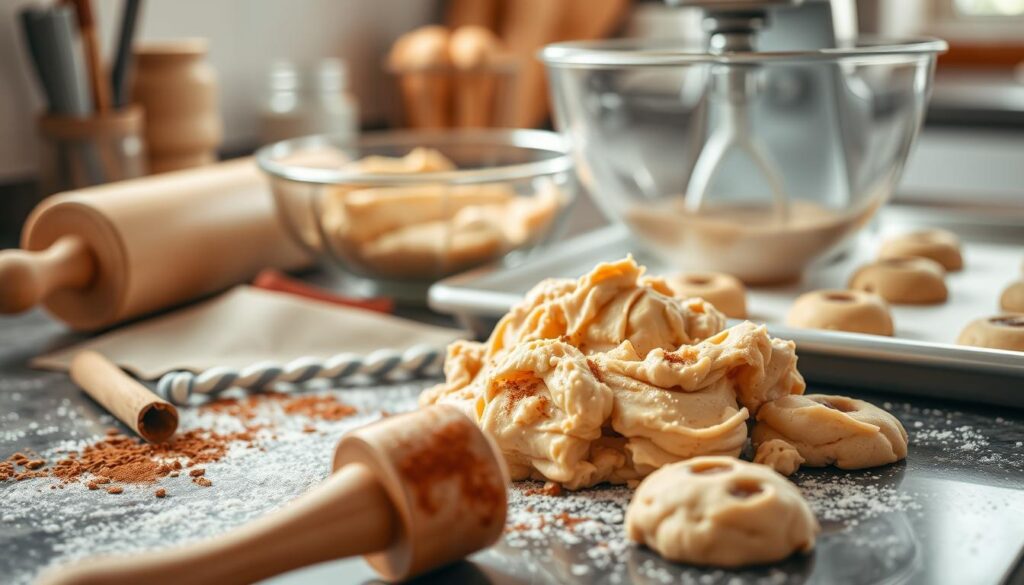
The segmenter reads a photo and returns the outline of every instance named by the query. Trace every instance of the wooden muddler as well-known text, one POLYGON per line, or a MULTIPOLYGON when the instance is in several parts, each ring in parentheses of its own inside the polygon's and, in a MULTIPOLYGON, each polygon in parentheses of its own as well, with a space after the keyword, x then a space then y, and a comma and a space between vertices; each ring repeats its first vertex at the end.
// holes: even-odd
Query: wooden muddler
POLYGON ((100 354, 93 351, 84 351, 75 355, 70 366, 70 375, 73 381, 109 412, 128 426, 146 441, 153 443, 163 442, 173 437, 178 425, 178 411, 172 404, 162 399, 100 354))
POLYGON ((251 279, 263 268, 294 269, 310 262, 304 253, 289 240, 278 220, 267 181, 250 158, 200 168, 162 174, 63 193, 44 200, 31 214, 23 229, 21 250, 0 251, 0 312, 11 313, 25 310, 41 302, 52 314, 77 329, 95 329, 182 303, 251 279))
POLYGON ((458 560, 497 541, 505 527, 508 475, 500 452, 470 419, 450 406, 435 406, 411 413, 390 417, 347 434, 339 443, 334 460, 335 473, 319 485, 280 510, 224 535, 183 547, 148 554, 90 560, 43 576, 39 585, 118 585, 141 582, 150 585, 241 585, 255 582, 287 571, 317 563, 360 554, 387 580, 402 580, 458 560))

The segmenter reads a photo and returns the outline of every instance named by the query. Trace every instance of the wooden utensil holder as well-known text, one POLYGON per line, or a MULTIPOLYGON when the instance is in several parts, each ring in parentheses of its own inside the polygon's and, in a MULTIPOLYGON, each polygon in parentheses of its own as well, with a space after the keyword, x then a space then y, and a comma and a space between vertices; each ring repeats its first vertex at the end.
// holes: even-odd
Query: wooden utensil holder
POLYGON ((143 112, 139 106, 131 106, 120 110, 90 117, 61 116, 47 114, 39 117, 38 126, 41 140, 40 151, 40 180, 43 193, 48 194, 143 176, 146 172, 143 112))

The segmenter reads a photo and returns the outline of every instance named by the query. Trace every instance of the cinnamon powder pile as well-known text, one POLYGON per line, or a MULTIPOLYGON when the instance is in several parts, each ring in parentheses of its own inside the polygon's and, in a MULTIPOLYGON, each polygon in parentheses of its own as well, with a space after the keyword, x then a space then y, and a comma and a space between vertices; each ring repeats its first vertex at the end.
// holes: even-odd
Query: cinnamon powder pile
MULTIPOLYGON (((60 480, 61 484, 77 483, 87 479, 87 488, 94 489, 107 484, 139 484, 154 483, 164 477, 176 476, 182 468, 220 460, 226 455, 232 443, 242 442, 254 445, 258 427, 248 427, 243 431, 232 433, 219 433, 204 429, 194 429, 179 434, 167 443, 155 445, 121 434, 115 429, 109 430, 106 437, 86 447, 79 452, 71 452, 47 468, 43 460, 29 460, 20 453, 13 455, 2 469, 22 465, 27 470, 12 476, 16 480, 48 476, 60 480)), ((122 493, 120 486, 110 486, 108 493, 122 493)), ((8 479, 11 473, 0 474, 0 479, 8 479)))
MULTIPOLYGON (((62 488, 67 484, 84 482, 89 490, 98 490, 102 485, 107 493, 118 494, 124 491, 118 484, 152 484, 169 477, 175 478, 182 474, 183 468, 190 468, 186 478, 203 487, 210 487, 214 482, 205 476, 205 469, 196 466, 218 461, 225 457, 233 444, 240 443, 252 447, 257 444, 259 431, 272 425, 245 424, 242 431, 221 432, 200 428, 179 432, 171 441, 160 444, 148 444, 132 436, 123 435, 116 429, 109 429, 105 437, 76 452, 71 452, 49 465, 41 458, 16 453, 0 464, 0 481, 14 480, 19 481, 39 477, 51 477, 60 481, 51 488, 62 488)), ((281 393, 265 393, 239 398, 217 399, 201 406, 199 410, 234 416, 242 421, 252 421, 259 413, 258 408, 270 401, 279 406, 285 414, 335 422, 355 413, 356 409, 328 395, 293 396, 281 393)), ((161 487, 154 494, 161 499, 169 494, 161 487)))

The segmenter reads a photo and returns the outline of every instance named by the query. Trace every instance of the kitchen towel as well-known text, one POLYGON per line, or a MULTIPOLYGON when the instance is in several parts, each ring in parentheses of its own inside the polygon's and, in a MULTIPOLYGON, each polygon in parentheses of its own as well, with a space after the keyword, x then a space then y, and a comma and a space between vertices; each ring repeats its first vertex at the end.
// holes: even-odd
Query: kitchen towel
POLYGON ((442 348, 453 341, 467 335, 462 331, 429 325, 364 310, 344 307, 246 286, 238 286, 219 296, 173 313, 125 326, 105 334, 36 358, 30 363, 34 367, 67 371, 73 355, 84 350, 95 350, 141 379, 154 380, 171 371, 202 372, 215 367, 239 369, 264 361, 285 362, 304 357, 325 359, 343 353, 366 355, 381 349, 401 351, 418 345, 442 348))

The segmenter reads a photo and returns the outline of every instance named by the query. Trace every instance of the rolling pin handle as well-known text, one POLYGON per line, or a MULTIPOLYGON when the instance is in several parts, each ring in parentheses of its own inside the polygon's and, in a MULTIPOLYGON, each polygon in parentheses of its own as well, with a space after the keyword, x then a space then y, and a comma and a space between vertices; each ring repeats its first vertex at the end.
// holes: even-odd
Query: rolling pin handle
POLYGON ((0 252, 0 313, 19 313, 34 307, 56 290, 82 288, 91 284, 95 271, 95 264, 87 243, 77 236, 67 235, 58 239, 47 249, 40 251, 29 251, 17 249, 0 252))
POLYGON ((219 537, 176 548, 134 556, 101 558, 58 569, 42 578, 37 585, 125 585, 137 583, 152 585, 242 585, 256 582, 287 571, 325 561, 388 549, 399 537, 400 525, 396 511, 384 487, 368 467, 361 464, 350 464, 339 470, 299 499, 256 521, 219 537))

